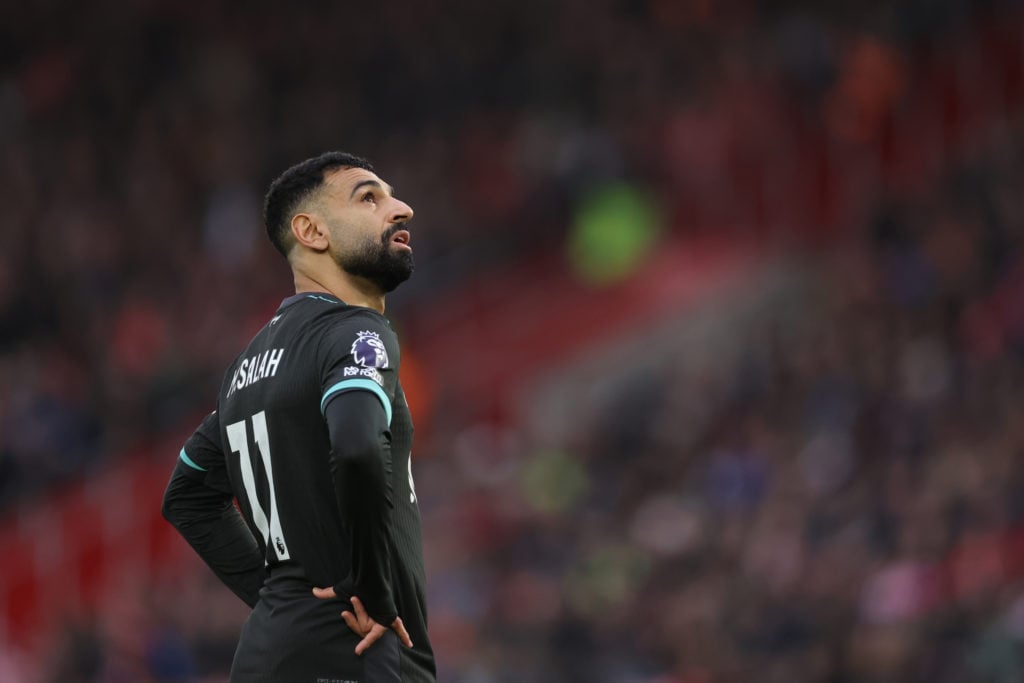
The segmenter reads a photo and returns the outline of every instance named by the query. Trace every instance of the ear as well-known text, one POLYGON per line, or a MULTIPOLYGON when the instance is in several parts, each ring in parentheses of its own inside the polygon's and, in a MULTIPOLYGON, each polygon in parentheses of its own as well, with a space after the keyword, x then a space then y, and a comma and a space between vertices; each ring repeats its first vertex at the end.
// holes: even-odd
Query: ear
POLYGON ((291 223, 291 231, 297 243, 317 252, 322 252, 327 250, 329 246, 329 237, 317 216, 307 213, 298 213, 293 216, 291 223))

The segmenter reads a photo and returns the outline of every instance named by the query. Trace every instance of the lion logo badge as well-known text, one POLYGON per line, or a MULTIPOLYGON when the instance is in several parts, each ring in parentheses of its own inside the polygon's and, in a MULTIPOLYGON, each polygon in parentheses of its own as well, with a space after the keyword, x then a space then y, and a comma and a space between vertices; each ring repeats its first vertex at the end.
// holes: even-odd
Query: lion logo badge
POLYGON ((360 331, 351 347, 351 352, 357 364, 369 368, 387 368, 389 361, 386 348, 378 333, 370 331, 360 331))

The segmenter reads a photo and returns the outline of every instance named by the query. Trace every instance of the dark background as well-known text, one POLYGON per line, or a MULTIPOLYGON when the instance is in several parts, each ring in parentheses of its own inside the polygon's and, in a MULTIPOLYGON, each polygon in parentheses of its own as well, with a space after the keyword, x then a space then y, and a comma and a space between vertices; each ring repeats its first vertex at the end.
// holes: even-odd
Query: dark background
POLYGON ((223 369, 291 289, 287 267, 265 239, 259 213, 264 187, 287 165, 332 148, 366 156, 411 206, 418 272, 388 303, 403 342, 403 376, 418 429, 413 468, 425 527, 431 621, 442 681, 454 683, 828 681, 1010 682, 1024 678, 1024 420, 1024 253, 1024 6, 1016 0, 827 3, 687 0, 365 4, 144 1, 0 6, 0 544, 6 551, 0 586, 0 681, 223 681, 245 611, 159 518, 159 499, 184 437, 210 407, 223 369))

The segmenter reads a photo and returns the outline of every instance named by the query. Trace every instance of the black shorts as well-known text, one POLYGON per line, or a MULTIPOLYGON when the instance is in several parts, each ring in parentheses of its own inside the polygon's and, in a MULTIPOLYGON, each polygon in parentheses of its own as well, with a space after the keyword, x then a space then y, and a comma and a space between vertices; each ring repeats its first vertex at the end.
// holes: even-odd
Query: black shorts
POLYGON ((340 599, 322 600, 313 596, 309 586, 292 585, 287 587, 275 586, 270 590, 264 589, 259 602, 243 626, 230 675, 230 683, 401 683, 399 643, 397 634, 389 630, 361 656, 356 656, 354 650, 360 639, 345 623, 340 614, 345 608, 351 610, 351 604, 340 599))

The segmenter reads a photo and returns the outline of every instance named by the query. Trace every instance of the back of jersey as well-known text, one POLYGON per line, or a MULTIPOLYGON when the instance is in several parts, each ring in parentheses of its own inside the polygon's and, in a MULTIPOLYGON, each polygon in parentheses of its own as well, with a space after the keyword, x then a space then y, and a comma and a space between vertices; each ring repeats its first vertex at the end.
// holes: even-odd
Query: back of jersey
POLYGON ((350 572, 348 545, 331 474, 329 436, 321 411, 325 396, 325 385, 373 391, 390 404, 397 379, 397 342, 385 338, 391 332, 382 316, 366 309, 347 306, 320 295, 306 294, 289 297, 228 370, 219 395, 221 440, 232 485, 241 510, 261 546, 272 576, 291 576, 321 587, 335 584, 350 572), (367 338, 361 363, 351 356, 361 350, 352 342, 334 343, 334 337, 358 339, 367 338))
MULTIPOLYGON (((295 671, 318 671, 311 679, 363 680, 373 662, 385 662, 394 676, 371 680, 435 681, 435 665, 428 635, 420 520, 410 461, 414 427, 398 379, 400 355, 397 339, 386 319, 373 309, 349 306, 327 295, 304 293, 289 297, 228 369, 218 395, 218 405, 186 443, 168 495, 198 486, 215 492, 213 507, 219 517, 229 495, 233 495, 258 546, 258 555, 246 533, 247 550, 241 563, 220 563, 219 576, 254 608, 241 637, 235 667, 244 672, 280 671, 288 681, 299 680, 295 671), (335 397, 352 391, 367 392, 379 402, 388 428, 380 436, 381 480, 372 479, 372 488, 345 477, 358 475, 332 461, 332 443, 325 412, 335 415, 335 397), (371 649, 375 657, 356 657, 353 651, 359 639, 338 616, 347 598, 344 586, 370 591, 360 599, 392 600, 412 639, 413 648, 400 648, 393 630, 371 649), (384 534, 367 533, 368 521, 360 516, 367 491, 382 505, 372 516, 384 534), (312 587, 336 587, 339 600, 321 600, 313 597, 312 587), (359 574, 371 553, 383 553, 386 559, 368 575, 359 574), (268 572, 253 571, 262 555, 268 572)), ((198 524, 188 538, 208 562, 223 548, 198 524)))

